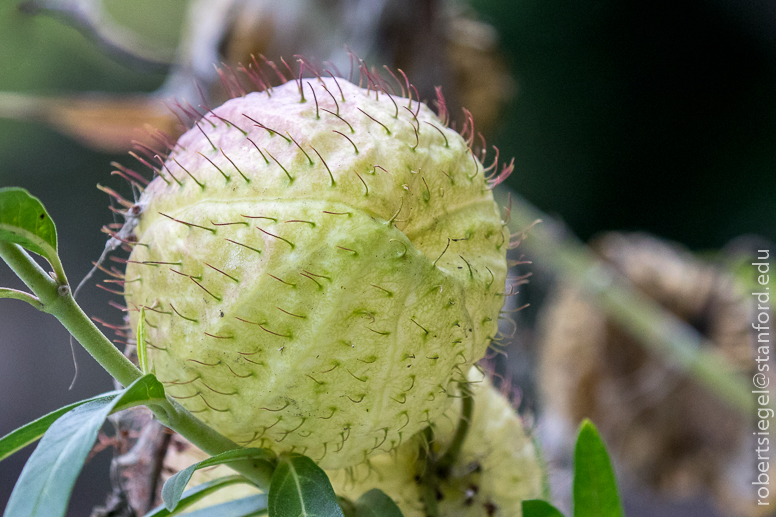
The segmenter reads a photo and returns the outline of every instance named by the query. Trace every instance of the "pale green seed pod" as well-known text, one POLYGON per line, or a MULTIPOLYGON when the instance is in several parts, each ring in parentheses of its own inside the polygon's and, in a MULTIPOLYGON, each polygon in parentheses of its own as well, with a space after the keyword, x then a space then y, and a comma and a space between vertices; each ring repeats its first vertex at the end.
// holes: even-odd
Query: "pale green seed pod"
POLYGON ((464 139, 441 122, 424 104, 363 89, 339 79, 304 80, 231 100, 209 113, 181 137, 157 178, 146 189, 140 201, 143 213, 135 232, 137 241, 126 269, 126 298, 135 330, 140 306, 145 306, 151 367, 171 395, 205 422, 241 445, 305 453, 326 468, 344 468, 396 447, 445 411, 455 383, 484 352, 495 332, 503 300, 508 237, 483 169, 464 139))
MULTIPOLYGON (((545 467, 536 444, 528 435, 521 420, 505 397, 475 368, 469 372, 474 399, 474 410, 469 431, 460 453, 447 478, 440 480, 436 490, 440 517, 521 517, 523 500, 547 498, 545 467)), ((379 488, 395 500, 406 517, 425 517, 419 480, 426 466, 419 458, 423 444, 421 435, 417 435, 394 452, 371 458, 368 463, 349 469, 328 473, 337 494, 354 499, 372 488, 379 488)), ((445 452, 452 441, 461 412, 460 403, 456 402, 434 424, 434 442, 431 447, 437 455, 445 452)))
MULTIPOLYGON (((519 517, 522 513, 521 504, 524 499, 546 498, 545 466, 533 441, 525 430, 523 423, 510 404, 480 373, 473 369, 470 374, 474 396, 474 411, 469 432, 449 477, 437 485, 439 517, 519 517)), ((422 446, 422 437, 417 435, 394 451, 371 458, 368 462, 352 468, 327 472, 337 494, 355 500, 368 490, 379 488, 395 500, 406 517, 425 517, 418 480, 427 466, 419 459, 422 446)), ((444 452, 451 442, 460 414, 460 403, 454 403, 434 425, 435 437, 434 450, 438 453, 444 452)), ((170 449, 164 464, 172 470, 180 470, 208 456, 176 436, 176 446, 170 449)), ((196 509, 258 493, 257 489, 248 485, 235 485, 218 492, 199 503, 196 509)), ((196 472, 190 483, 194 486, 231 473, 226 465, 196 472)))

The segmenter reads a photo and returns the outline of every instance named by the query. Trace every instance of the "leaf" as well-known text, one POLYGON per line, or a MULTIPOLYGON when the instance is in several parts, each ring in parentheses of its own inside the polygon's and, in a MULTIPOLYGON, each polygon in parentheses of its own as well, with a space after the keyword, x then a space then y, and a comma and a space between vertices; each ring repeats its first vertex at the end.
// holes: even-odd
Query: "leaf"
POLYGON ((356 517, 403 517, 403 514, 397 504, 386 494, 382 490, 375 488, 364 493, 355 503, 356 513, 356 517))
POLYGON ((199 469, 231 462, 243 460, 257 460, 272 463, 275 459, 274 453, 264 449, 252 448, 238 449, 222 453, 192 465, 170 477, 164 485, 162 489, 162 495, 165 506, 170 511, 175 510, 177 506, 185 488, 194 472, 199 469))
POLYGON ((115 391, 100 395, 65 406, 54 411, 9 433, 0 439, 0 461, 8 457, 28 445, 38 440, 56 420, 69 411, 83 404, 93 401, 105 399, 109 401, 122 392, 115 391))
POLYGON ((0 188, 0 240, 16 243, 29 250, 50 260, 57 255, 57 238, 56 229, 52 220, 39 199, 29 194, 26 189, 15 187, 0 188))
POLYGON ((526 500, 522 501, 522 513, 523 517, 563 517, 563 514, 556 508, 546 501, 537 499, 535 500, 526 500))
POLYGON ((14 488, 3 517, 60 517, 65 515, 73 486, 87 456, 94 444, 99 430, 110 413, 145 403, 164 400, 164 388, 154 376, 148 375, 137 380, 113 399, 99 398, 76 407, 57 419, 50 427, 26 464, 14 488))
POLYGON ((38 198, 31 195, 24 189, 16 187, 0 188, 0 241, 15 243, 30 251, 40 255, 47 259, 52 266, 60 283, 66 283, 66 278, 57 251, 57 233, 53 221, 38 198))
MULTIPOLYGON (((190 506, 216 491, 231 485, 241 483, 251 483, 248 479, 237 474, 216 479, 199 485, 183 493, 175 510, 171 511, 165 505, 161 505, 145 515, 144 517, 165 517, 178 514, 190 506)), ((216 517, 226 517, 234 515, 240 517, 245 516, 244 510, 258 512, 266 509, 266 495, 262 494, 225 503, 187 514, 187 517, 198 515, 202 517, 209 515, 216 517), (224 507, 223 511, 211 514, 219 507, 224 507)))
POLYGON ((344 517, 331 484, 325 472, 310 458, 297 454, 281 455, 279 463, 272 477, 268 497, 268 509, 269 517, 344 517))
POLYGON ((615 476, 604 444, 596 428, 591 421, 585 420, 581 425, 574 453, 574 481, 573 485, 574 503, 574 517, 624 517, 617 489, 615 476))

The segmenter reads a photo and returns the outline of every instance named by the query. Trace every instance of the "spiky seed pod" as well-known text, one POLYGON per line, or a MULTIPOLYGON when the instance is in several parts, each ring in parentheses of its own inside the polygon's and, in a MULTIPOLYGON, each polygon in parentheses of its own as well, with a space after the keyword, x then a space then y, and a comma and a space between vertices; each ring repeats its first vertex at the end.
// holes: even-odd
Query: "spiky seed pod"
POLYGON ((396 447, 441 414, 449 404, 448 394, 470 365, 482 357, 494 333, 503 299, 508 238, 480 163, 462 136, 446 127, 424 104, 363 89, 342 80, 307 79, 228 101, 208 114, 179 139, 158 177, 146 189, 139 203, 143 210, 127 271, 126 298, 135 329, 140 307, 146 307, 149 354, 153 370, 175 399, 211 426, 240 444, 308 454, 326 468, 344 468, 396 447))
MULTIPOLYGON (((459 456, 447 478, 439 481, 437 492, 440 517, 520 517, 522 500, 547 497, 544 464, 536 446, 525 430, 523 423, 510 404, 475 368, 469 374, 474 394, 474 409, 470 431, 459 456)), ((393 452, 379 455, 353 468, 327 472, 337 494, 354 500, 371 488, 379 488, 395 500, 406 517, 425 517, 418 480, 428 466, 419 459, 423 439, 417 435, 393 452)), ((176 435, 164 461, 169 470, 180 470, 208 456, 176 435)), ((460 403, 455 403, 434 423, 435 441, 432 447, 437 453, 444 452, 452 440, 460 414, 460 403)), ((258 490, 247 485, 237 485, 218 492, 201 503, 198 508, 255 494, 258 490)), ((198 471, 192 479, 192 486, 229 474, 228 466, 220 466, 210 471, 198 471)))
MULTIPOLYGON (((528 499, 547 498, 545 467, 536 443, 527 434, 522 421, 509 402, 475 367, 468 374, 474 397, 474 410, 469 431, 460 453, 447 478, 439 479, 436 489, 440 517, 520 517, 522 513, 521 502, 528 499)), ((329 474, 337 494, 354 499, 372 488, 379 488, 392 497, 399 505, 405 517, 425 517, 418 480, 423 474, 427 464, 418 460, 424 447, 420 433, 392 454, 384 454, 352 469, 329 474)), ((443 453, 452 441, 461 413, 461 406, 458 401, 433 424, 434 442, 431 446, 436 455, 443 453)))

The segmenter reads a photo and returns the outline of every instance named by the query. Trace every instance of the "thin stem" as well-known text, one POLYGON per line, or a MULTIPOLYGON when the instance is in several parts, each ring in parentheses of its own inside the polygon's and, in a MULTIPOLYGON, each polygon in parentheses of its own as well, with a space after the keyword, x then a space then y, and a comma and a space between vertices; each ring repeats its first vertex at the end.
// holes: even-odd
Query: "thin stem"
POLYGON ((52 266, 56 281, 61 285, 67 285, 68 281, 64 271, 63 266, 58 255, 56 253, 51 256, 45 257, 48 261, 51 266, 52 266))
POLYGON ((459 387, 462 397, 462 412, 453 438, 448 449, 445 453, 439 460, 437 464, 437 473, 442 478, 446 478, 449 474, 452 467, 460 454, 464 442, 466 438, 471 424, 474 406, 473 395, 469 386, 463 383, 459 383, 459 387))
MULTIPOLYGON (((91 355, 122 385, 127 386, 143 375, 135 365, 105 337, 76 303, 67 285, 60 285, 53 279, 18 245, 6 242, 0 242, 0 256, 36 295, 43 311, 54 315, 91 355)), ((165 402, 151 404, 150 408, 162 424, 176 431, 208 454, 213 455, 240 448, 237 444, 207 426, 174 401, 168 398, 165 402)), ((272 472, 272 467, 264 463, 247 460, 230 463, 230 467, 254 482, 260 489, 267 490, 272 472)))
MULTIPOLYGON (((30 256, 23 248, 16 244, 0 241, 0 256, 28 287, 41 299, 40 292, 49 292, 52 288, 55 292, 58 286, 57 282, 46 273, 30 256)), ((44 300, 39 301, 45 304, 44 300)))
POLYGON ((70 333, 87 351, 101 365, 123 386, 127 386, 143 375, 140 371, 120 350, 113 345, 88 317, 77 304, 68 289, 66 294, 54 303, 46 306, 45 310, 56 317, 70 333))
POLYGON ((448 477, 460 453, 467 436, 472 419, 474 406, 473 394, 468 384, 459 383, 459 387, 462 398, 462 412, 453 438, 445 454, 438 459, 433 450, 434 434, 431 425, 423 430, 423 439, 427 447, 421 447, 418 465, 423 465, 424 469, 420 476, 419 485, 421 497, 424 507, 426 517, 439 517, 439 511, 437 497, 440 481, 448 477))
MULTIPOLYGON (((179 404, 168 397, 167 402, 149 407, 162 424, 174 430, 186 438, 203 451, 212 456, 242 447, 222 435, 195 417, 179 404)), ((262 490, 266 492, 269 488, 273 468, 267 462, 248 460, 229 462, 228 466, 248 478, 262 490)))
POLYGON ((4 298, 15 299, 27 302, 38 310, 42 310, 43 306, 39 299, 33 295, 28 293, 9 288, 0 288, 0 298, 4 298))
POLYGON ((438 480, 436 474, 436 465, 434 459, 434 455, 431 449, 434 438, 433 429, 430 426, 423 430, 423 438, 429 449, 420 448, 421 457, 418 464, 424 465, 424 470, 421 476, 420 483, 421 496, 424 506, 426 517, 439 517, 439 511, 437 497, 437 492, 438 480))
POLYGON ((0 255, 34 293, 42 305, 42 310, 57 317, 74 338, 123 386, 128 386, 142 375, 135 365, 102 334, 76 303, 67 285, 60 285, 53 279, 17 244, 0 241, 0 255))

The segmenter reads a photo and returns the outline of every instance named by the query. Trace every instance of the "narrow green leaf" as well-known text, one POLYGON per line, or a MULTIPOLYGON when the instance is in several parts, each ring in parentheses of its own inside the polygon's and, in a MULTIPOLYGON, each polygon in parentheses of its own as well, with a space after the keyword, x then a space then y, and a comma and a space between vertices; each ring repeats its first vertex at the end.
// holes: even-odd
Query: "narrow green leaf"
POLYGON ((574 503, 574 517, 624 517, 618 493, 614 474, 609 457, 604 444, 595 426, 588 419, 581 424, 574 455, 574 481, 573 485, 574 503))
POLYGON ((148 375, 140 378, 114 398, 99 398, 76 407, 58 418, 49 428, 26 464, 14 488, 3 517, 60 517, 65 515, 73 486, 87 456, 95 442, 99 430, 111 412, 145 403, 164 400, 164 389, 155 377, 148 375))
POLYGON ((267 494, 258 494, 223 503, 191 512, 186 514, 186 517, 250 517, 267 514, 267 494))
POLYGON ((147 347, 145 339, 146 335, 145 307, 141 306, 138 322, 137 337, 137 347, 138 361, 141 371, 144 375, 149 373, 147 347))
POLYGON ((40 439, 52 424, 60 417, 71 410, 81 405, 92 401, 105 399, 109 401, 122 392, 114 391, 67 405, 52 412, 11 432, 0 439, 0 461, 8 457, 28 445, 40 439))
POLYGON ((192 465, 170 477, 164 485, 162 489, 162 495, 165 506, 170 511, 175 510, 186 486, 194 472, 199 469, 241 460, 251 460, 272 463, 275 461, 275 454, 265 449, 251 448, 237 449, 219 454, 192 465))
POLYGON ((60 280, 64 281, 64 276, 57 252, 57 235, 54 223, 39 199, 29 194, 27 190, 16 187, 0 188, 0 241, 12 242, 20 245, 26 249, 42 256, 48 260, 54 268, 60 280))
POLYGON ((297 454, 281 455, 279 463, 272 477, 268 497, 268 509, 269 517, 345 517, 338 503, 337 498, 326 474, 311 458, 297 454))
POLYGON ((528 500, 522 501, 522 513, 523 517, 563 517, 563 514, 557 509, 546 501, 537 499, 535 500, 528 500))
MULTIPOLYGON (((236 484, 242 483, 251 484, 249 480, 239 475, 233 475, 216 479, 199 485, 183 493, 175 510, 171 511, 165 505, 161 505, 149 512, 143 517, 166 517, 181 514, 185 509, 220 489, 236 484)), ((199 516, 204 517, 210 515, 214 517, 242 517, 250 514, 249 512, 259 512, 266 509, 266 494, 259 495, 228 502, 186 514, 189 517, 199 516), (219 513, 207 513, 214 510, 223 506, 223 511, 219 513)))
POLYGON ((397 504, 386 494, 382 490, 375 488, 363 494, 355 503, 356 513, 356 517, 403 517, 403 514, 397 504))

